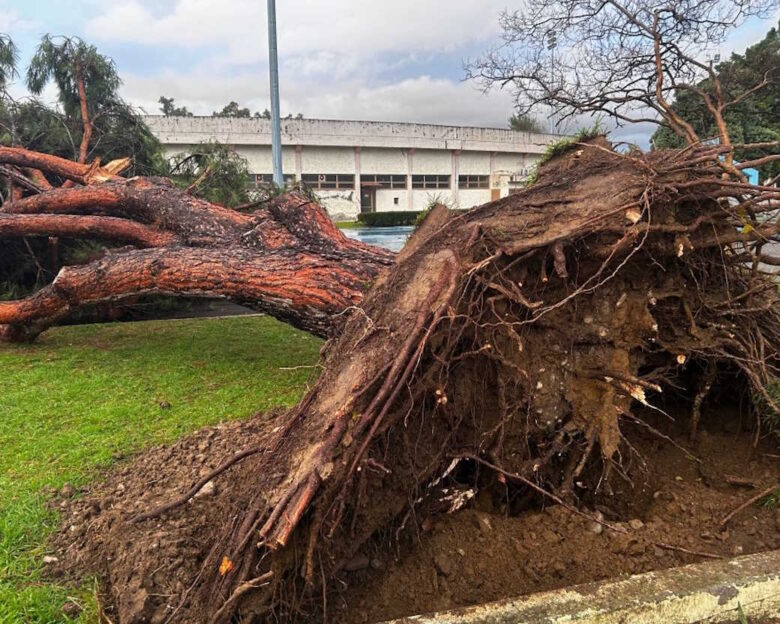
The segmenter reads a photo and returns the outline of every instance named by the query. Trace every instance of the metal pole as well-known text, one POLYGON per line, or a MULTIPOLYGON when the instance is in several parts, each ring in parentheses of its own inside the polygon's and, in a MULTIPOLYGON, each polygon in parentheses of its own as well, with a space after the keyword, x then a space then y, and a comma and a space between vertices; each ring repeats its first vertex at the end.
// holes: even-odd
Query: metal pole
POLYGON ((272 148, 273 174, 273 181, 278 186, 283 186, 284 182, 282 166, 281 137, 278 67, 275 0, 267 0, 269 44, 269 62, 270 84, 271 114, 272 148))
MULTIPOLYGON (((555 81, 554 80, 554 56, 555 44, 553 43, 550 48, 551 52, 551 82, 555 81)), ((554 107, 551 103, 550 126, 550 135, 554 134, 554 107)))

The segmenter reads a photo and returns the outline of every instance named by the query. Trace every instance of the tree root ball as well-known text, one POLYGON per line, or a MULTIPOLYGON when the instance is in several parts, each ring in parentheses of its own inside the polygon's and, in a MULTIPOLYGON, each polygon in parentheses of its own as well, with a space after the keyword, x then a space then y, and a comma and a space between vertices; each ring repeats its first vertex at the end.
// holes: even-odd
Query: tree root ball
POLYGON ((456 499, 442 495, 442 483, 458 470, 476 470, 564 504, 575 505, 582 489, 620 492, 632 452, 620 425, 627 420, 653 429, 638 413, 637 405, 657 406, 661 395, 686 387, 704 390, 709 371, 726 376, 761 409, 777 409, 765 388, 777 373, 780 326, 775 285, 762 273, 752 242, 777 236, 777 223, 765 220, 745 229, 739 206, 749 197, 752 214, 761 214, 764 190, 724 180, 717 165, 718 152, 707 147, 649 154, 618 154, 599 139, 578 144, 542 166, 536 183, 520 193, 456 216, 441 207, 432 211, 390 268, 380 273, 359 307, 349 312, 342 333, 327 345, 321 378, 296 408, 258 425, 256 432, 224 449, 210 448, 208 471, 193 468, 192 483, 214 479, 223 505, 194 520, 183 508, 202 503, 159 482, 131 514, 102 509, 92 524, 81 569, 100 573, 122 622, 228 622, 236 615, 243 621, 304 621, 316 605, 326 604, 329 585, 373 535, 392 535, 416 518, 446 512, 456 499), (142 554, 162 543, 176 545, 176 566, 157 571, 142 554), (253 451, 231 463, 242 450, 253 451))

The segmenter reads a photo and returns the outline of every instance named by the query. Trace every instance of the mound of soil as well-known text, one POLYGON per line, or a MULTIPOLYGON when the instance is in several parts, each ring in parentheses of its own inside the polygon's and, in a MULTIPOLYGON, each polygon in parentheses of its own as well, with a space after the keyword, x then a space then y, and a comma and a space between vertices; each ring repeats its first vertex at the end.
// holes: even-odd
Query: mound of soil
MULTIPOLYGON (((780 548, 780 508, 751 505, 722 528, 721 519, 756 492, 778 480, 778 457, 764 448, 754 449, 748 431, 737 431, 739 419, 727 409, 716 414, 707 413, 694 458, 643 429, 627 428, 625 436, 636 451, 635 461, 644 463, 633 483, 607 497, 595 497, 588 513, 627 533, 618 532, 538 498, 524 501, 522 510, 497 489, 484 490, 461 511, 414 519, 403 532, 390 532, 373 540, 350 562, 327 597, 329 618, 350 624, 379 621, 412 614, 459 607, 596 580, 686 564, 712 556, 730 556, 780 548)), ((177 540, 167 540, 168 532, 150 530, 148 526, 130 525, 121 537, 124 543, 100 545, 100 540, 118 538, 108 529, 117 518, 147 510, 184 492, 226 458, 245 449, 277 421, 273 414, 205 429, 170 446, 155 447, 123 463, 80 496, 55 500, 63 515, 62 530, 53 544, 63 562, 60 571, 75 576, 85 571, 103 570, 113 575, 112 587, 124 572, 129 579, 140 562, 161 578, 136 587, 131 600, 123 596, 121 613, 115 613, 113 596, 105 596, 105 608, 111 618, 162 623, 169 619, 184 598, 200 567, 204 552, 241 484, 224 475, 208 485, 176 515, 177 540), (162 607, 151 608, 150 591, 164 585, 178 587, 162 607), (128 552, 127 563, 96 561, 94 552, 128 552)), ((661 417, 653 423, 684 445, 684 432, 661 417)), ((322 621, 322 613, 310 613, 311 621, 322 621)), ((448 486, 465 487, 453 477, 448 486)))

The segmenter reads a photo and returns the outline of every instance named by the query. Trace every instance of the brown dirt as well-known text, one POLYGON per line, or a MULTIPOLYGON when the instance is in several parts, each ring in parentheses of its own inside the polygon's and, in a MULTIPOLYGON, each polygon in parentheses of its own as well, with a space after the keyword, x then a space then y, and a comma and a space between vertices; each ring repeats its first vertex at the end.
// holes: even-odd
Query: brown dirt
MULTIPOLYGON (((610 495, 592 498, 587 514, 598 510, 608 523, 629 531, 625 535, 597 525, 559 505, 546 506, 536 498, 521 503, 526 509, 518 513, 514 494, 493 487, 480 493, 469 506, 453 514, 440 514, 410 522, 398 541, 393 531, 374 539, 346 568, 328 594, 328 612, 336 621, 353 624, 463 606, 627 574, 632 574, 699 561, 699 557, 661 547, 660 543, 725 557, 780 548, 780 509, 753 506, 736 516, 723 531, 719 521, 757 490, 778 480, 777 456, 753 449, 748 431, 735 432, 739 419, 728 409, 729 418, 707 418, 695 452, 702 464, 645 431, 627 426, 626 437, 647 465, 633 473, 635 484, 610 495), (737 476, 755 484, 755 488, 730 485, 727 479, 737 476)), ((55 544, 68 571, 109 569, 105 562, 94 562, 95 541, 117 534, 106 530, 119 516, 141 511, 177 496, 231 454, 243 450, 274 426, 275 417, 257 417, 249 421, 207 428, 170 446, 155 447, 128 461, 78 497, 54 501, 63 510, 63 529, 55 544)), ((123 572, 129 578, 140 565, 166 579, 165 585, 179 588, 162 607, 154 607, 148 591, 162 579, 137 587, 131 603, 137 615, 148 601, 147 622, 165 623, 189 587, 227 509, 236 512, 234 496, 244 486, 224 476, 215 480, 216 492, 192 500, 173 520, 178 540, 168 541, 161 521, 157 530, 144 524, 122 531, 123 545, 109 544, 105 551, 127 553, 126 565, 115 561, 110 567, 114 587, 123 572)), ((684 444, 683 429, 675 431, 661 419, 653 422, 684 444)), ((446 486, 466 488, 463 478, 446 486)), ((113 598, 106 595, 106 608, 111 614, 113 598)), ((311 619, 321 620, 322 614, 309 613, 311 619)))

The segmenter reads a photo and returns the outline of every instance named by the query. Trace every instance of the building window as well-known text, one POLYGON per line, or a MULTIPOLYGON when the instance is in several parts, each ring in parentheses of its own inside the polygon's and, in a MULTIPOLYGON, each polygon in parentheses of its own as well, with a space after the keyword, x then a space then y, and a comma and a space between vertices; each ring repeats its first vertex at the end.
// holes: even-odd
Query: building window
POLYGON ((407 175, 375 174, 361 174, 361 184, 367 183, 375 185, 377 188, 390 189, 407 189, 407 175))
POLYGON ((354 174, 302 174, 302 182, 314 189, 355 189, 355 178, 354 174))
MULTIPOLYGON (((263 174, 250 174, 250 185, 256 188, 262 186, 267 186, 273 183, 273 174, 269 173, 265 173, 263 174)), ((287 185, 294 183, 295 179, 295 174, 283 174, 284 183, 287 185)))
POLYGON ((458 183, 459 188, 466 189, 489 189, 490 175, 460 175, 458 183))
POLYGON ((450 189, 450 184, 451 176, 447 175, 412 175, 412 188, 419 189, 450 189))

